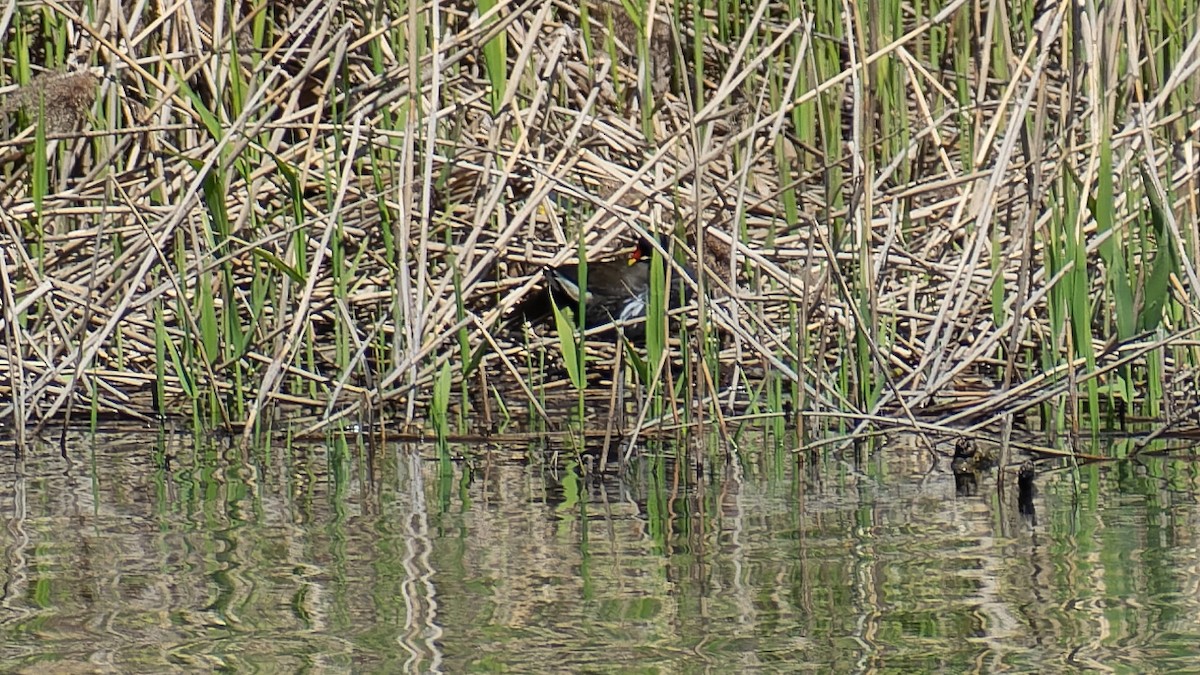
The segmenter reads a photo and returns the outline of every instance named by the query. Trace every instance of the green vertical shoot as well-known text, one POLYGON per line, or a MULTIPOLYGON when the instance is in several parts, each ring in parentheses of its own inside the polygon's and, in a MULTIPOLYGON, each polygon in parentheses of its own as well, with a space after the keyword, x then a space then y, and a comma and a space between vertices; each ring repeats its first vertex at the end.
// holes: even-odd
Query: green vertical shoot
POLYGON ((993 276, 993 281, 991 291, 991 300, 993 320, 994 325, 998 327, 1003 325, 1004 319, 1004 308, 1005 292, 1004 271, 1002 250, 1003 244, 999 227, 993 227, 991 231, 991 269, 993 276))
MULTIPOLYGON (((1102 133, 1097 184, 1097 196, 1091 208, 1097 224, 1097 236, 1110 235, 1100 244, 1099 251, 1108 271, 1106 286, 1110 293, 1115 318, 1117 338, 1122 342, 1133 337, 1136 331, 1136 310, 1133 289, 1126 260, 1125 239, 1122 231, 1114 229, 1115 204, 1111 144, 1111 136, 1106 125, 1102 133)), ((1132 402, 1132 371, 1130 363, 1121 367, 1119 377, 1113 380, 1108 388, 1110 399, 1119 398, 1127 403, 1132 402)))
POLYGON ((586 385, 586 379, 584 375, 584 352, 578 342, 576 324, 551 298, 552 309, 554 316, 560 348, 563 356, 564 363, 571 381, 576 390, 582 392, 586 385))
POLYGON ((38 114, 36 122, 35 139, 32 162, 32 196, 36 217, 36 224, 39 234, 43 229, 42 219, 44 199, 49 190, 49 173, 47 153, 45 96, 42 92, 38 92, 38 114))
MULTIPOLYGON (((508 78, 507 65, 507 34, 504 30, 483 45, 484 63, 490 84, 490 100, 493 114, 498 114, 501 105, 505 98, 508 78)), ((478 11, 481 16, 490 11, 498 4, 497 0, 478 0, 478 11)), ((492 23, 496 23, 493 17, 492 23)))
MULTIPOLYGON (((1084 358, 1088 372, 1095 371, 1095 355, 1093 346, 1091 325, 1092 315, 1092 304, 1088 289, 1089 285, 1087 244, 1078 210, 1078 197, 1074 183, 1068 178, 1063 180, 1064 189, 1064 229, 1067 258, 1071 264, 1063 279, 1067 296, 1066 304, 1075 353, 1067 357, 1080 356, 1084 358)), ((1087 381, 1087 397, 1093 432, 1098 431, 1096 423, 1099 419, 1097 379, 1092 378, 1087 381)))
POLYGON ((1155 330, 1161 322, 1167 298, 1170 294, 1170 275, 1181 272, 1178 257, 1173 245, 1162 198, 1157 192, 1149 178, 1142 168, 1142 176, 1150 206, 1151 224, 1157 245, 1157 250, 1151 260, 1148 247, 1144 248, 1144 265, 1149 272, 1144 289, 1145 305, 1139 318, 1140 328, 1147 331, 1155 330))
POLYGON ((449 422, 448 418, 449 396, 451 388, 451 376, 450 361, 446 360, 442 365, 435 380, 430 407, 430 417, 438 442, 439 450, 444 450, 449 434, 449 422))

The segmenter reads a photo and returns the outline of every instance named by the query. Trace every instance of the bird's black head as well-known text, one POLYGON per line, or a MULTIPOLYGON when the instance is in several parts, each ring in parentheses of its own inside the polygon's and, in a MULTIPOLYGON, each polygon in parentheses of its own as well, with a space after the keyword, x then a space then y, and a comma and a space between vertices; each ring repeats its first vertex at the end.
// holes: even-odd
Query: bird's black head
MULTIPOLYGON (((652 258, 655 247, 651 240, 644 237, 640 237, 636 248, 630 255, 627 263, 631 266, 639 262, 644 261, 649 262, 652 258)), ((662 234, 658 236, 660 245, 665 249, 669 246, 670 238, 670 234, 662 234)))

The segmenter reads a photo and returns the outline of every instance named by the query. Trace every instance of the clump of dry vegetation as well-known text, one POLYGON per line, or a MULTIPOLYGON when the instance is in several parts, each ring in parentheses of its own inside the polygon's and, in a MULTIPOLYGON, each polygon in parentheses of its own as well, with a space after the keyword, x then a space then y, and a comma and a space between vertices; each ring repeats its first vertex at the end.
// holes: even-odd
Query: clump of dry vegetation
POLYGON ((1112 410, 1157 418, 1168 405, 1170 429, 1197 428, 1195 396, 1172 375, 1197 363, 1197 94, 1200 39, 1195 8, 1168 17, 1157 4, 881 3, 874 14, 844 13, 841 5, 562 2, 465 3, 193 2, 163 4, 36 4, 0 14, 4 183, 0 198, 3 416, 20 427, 85 411, 135 418, 182 413, 249 433, 281 410, 306 413, 316 425, 367 419, 420 421, 439 380, 464 419, 545 409, 543 387, 554 379, 562 343, 550 329, 519 335, 500 330, 508 310, 536 288, 540 266, 574 260, 581 236, 594 256, 614 251, 648 232, 673 232, 678 259, 700 269, 700 305, 681 313, 677 345, 644 375, 667 372, 674 419, 801 409, 809 425, 979 428, 1032 410, 1048 428, 1098 427, 1112 410))

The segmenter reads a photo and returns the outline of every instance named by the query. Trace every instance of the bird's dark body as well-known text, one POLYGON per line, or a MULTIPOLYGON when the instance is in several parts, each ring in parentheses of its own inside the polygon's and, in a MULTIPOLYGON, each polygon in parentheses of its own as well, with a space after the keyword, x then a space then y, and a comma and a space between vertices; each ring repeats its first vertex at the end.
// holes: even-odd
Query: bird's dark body
MULTIPOLYGON (((583 328, 593 328, 619 321, 631 321, 645 317, 648 302, 650 279, 650 264, 653 248, 648 242, 641 242, 637 252, 628 258, 591 263, 587 266, 586 297, 584 303, 583 328)), ((553 268, 547 267, 542 271, 546 281, 545 288, 538 291, 516 307, 509 321, 510 327, 525 322, 538 323, 552 316, 552 302, 560 307, 579 313, 579 265, 570 264, 553 268)), ((671 306, 676 307, 689 296, 688 285, 676 277, 670 299, 671 306)), ((625 326, 625 334, 634 339, 644 333, 644 321, 625 326)))

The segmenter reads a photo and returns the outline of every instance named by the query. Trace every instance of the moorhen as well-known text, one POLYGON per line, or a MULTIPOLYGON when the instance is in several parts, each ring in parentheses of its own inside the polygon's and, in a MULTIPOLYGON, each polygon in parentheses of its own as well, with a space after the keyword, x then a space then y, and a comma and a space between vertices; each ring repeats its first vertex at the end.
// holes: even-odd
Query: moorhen
MULTIPOLYGON (((618 321, 630 321, 644 317, 649 303, 650 269, 654 245, 643 238, 629 257, 587 264, 586 295, 583 328, 592 328, 618 321)), ((526 299, 515 308, 506 324, 512 329, 527 321, 533 323, 542 321, 552 316, 551 300, 560 307, 577 311, 579 306, 578 264, 569 264, 542 270, 547 286, 526 299)), ((691 295, 687 285, 675 273, 670 300, 671 307, 677 307, 691 295)), ((626 336, 637 337, 644 331, 644 323, 626 326, 626 336)), ((691 277, 691 270, 684 269, 691 277)))

